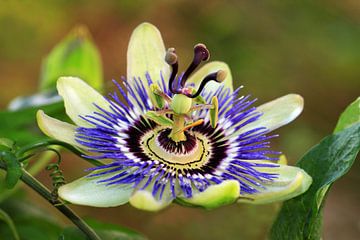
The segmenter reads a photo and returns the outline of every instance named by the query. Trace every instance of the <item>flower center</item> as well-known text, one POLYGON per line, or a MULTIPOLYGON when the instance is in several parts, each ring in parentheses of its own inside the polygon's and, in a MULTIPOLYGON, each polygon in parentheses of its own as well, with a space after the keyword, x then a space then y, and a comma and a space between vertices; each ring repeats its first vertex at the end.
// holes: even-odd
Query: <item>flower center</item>
POLYGON ((157 145, 167 152, 172 153, 183 155, 188 154, 194 150, 198 149, 198 142, 195 136, 186 131, 184 134, 186 137, 186 141, 182 141, 176 142, 172 140, 169 136, 171 131, 171 129, 165 129, 161 131, 160 131, 157 137, 156 136, 156 141, 157 145))
POLYGON ((201 81, 197 90, 194 89, 185 85, 189 77, 200 64, 203 61, 208 61, 210 54, 205 45, 203 44, 197 44, 194 48, 194 56, 193 60, 184 73, 184 74, 177 78, 178 68, 178 59, 174 48, 169 48, 166 54, 165 60, 172 68, 172 72, 169 81, 169 92, 174 95, 171 97, 162 91, 160 89, 156 84, 151 84, 152 99, 155 99, 154 104, 157 110, 155 111, 148 111, 146 114, 147 117, 162 126, 170 127, 171 130, 168 136, 172 141, 178 143, 184 142, 188 139, 184 131, 201 124, 205 121, 201 118, 194 122, 190 117, 192 112, 206 109, 210 109, 210 119, 212 127, 215 128, 217 124, 217 116, 218 112, 217 97, 213 97, 211 104, 206 104, 205 100, 200 95, 206 84, 211 81, 221 82, 224 81, 227 75, 226 71, 220 70, 209 74, 201 81))
POLYGON ((176 142, 169 137, 171 130, 170 128, 164 128, 160 126, 151 131, 148 132, 142 136, 140 143, 142 147, 143 153, 147 155, 151 159, 156 160, 169 166, 170 168, 177 169, 184 167, 188 167, 197 168, 204 165, 209 160, 211 149, 211 145, 209 141, 205 136, 198 132, 193 132, 187 131, 184 133, 186 137, 186 141, 182 141, 176 142))

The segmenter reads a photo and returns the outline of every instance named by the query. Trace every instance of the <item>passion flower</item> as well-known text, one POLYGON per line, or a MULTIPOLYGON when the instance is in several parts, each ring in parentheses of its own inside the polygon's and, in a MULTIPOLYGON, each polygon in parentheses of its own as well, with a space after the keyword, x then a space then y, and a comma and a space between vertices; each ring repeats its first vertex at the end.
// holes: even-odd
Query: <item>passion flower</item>
POLYGON ((48 116, 42 111, 38 111, 37 118, 41 130, 49 136, 74 145, 83 150, 86 157, 103 161, 105 165, 92 168, 90 174, 59 188, 59 196, 72 203, 100 207, 117 206, 128 202, 137 208, 154 211, 165 207, 175 200, 179 203, 212 208, 235 202, 264 203, 289 199, 306 191, 311 183, 311 177, 301 169, 277 163, 280 152, 271 150, 269 140, 274 137, 270 132, 292 121, 302 112, 303 100, 299 95, 290 94, 254 108, 255 99, 248 96, 239 97, 240 88, 233 91, 231 74, 227 64, 220 62, 210 62, 195 72, 199 65, 210 58, 210 53, 204 44, 195 44, 193 61, 183 73, 178 73, 178 57, 173 47, 166 51, 160 34, 156 27, 148 23, 143 23, 135 29, 131 37, 128 50, 128 76, 120 83, 114 80, 117 90, 105 98, 79 78, 71 77, 63 77, 58 80, 57 87, 59 94, 63 97, 67 114, 76 125, 62 122, 48 116))

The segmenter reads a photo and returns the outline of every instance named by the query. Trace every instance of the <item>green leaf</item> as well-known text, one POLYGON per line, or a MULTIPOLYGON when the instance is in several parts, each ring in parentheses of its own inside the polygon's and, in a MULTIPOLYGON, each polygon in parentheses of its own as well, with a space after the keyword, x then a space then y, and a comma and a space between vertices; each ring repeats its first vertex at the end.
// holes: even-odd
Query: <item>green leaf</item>
MULTIPOLYGON (((143 240, 148 239, 140 234, 132 230, 117 225, 105 223, 100 222, 96 220, 87 220, 86 222, 91 226, 102 239, 111 240, 143 240)), ((85 240, 87 239, 83 233, 77 228, 74 227, 70 227, 65 229, 59 239, 70 240, 85 240)))
POLYGON ((300 239, 321 239, 322 211, 326 195, 332 183, 333 183, 349 171, 360 149, 360 123, 357 123, 352 126, 345 129, 337 133, 324 138, 319 144, 315 146, 307 153, 303 157, 296 165, 300 167, 313 177, 313 183, 307 192, 300 196, 285 202, 271 230, 270 239, 291 239, 295 240, 300 239))
POLYGON ((14 142, 10 139, 6 138, 0 138, 0 145, 10 149, 14 146, 14 142))
POLYGON ((11 139, 5 138, 0 138, 0 152, 3 151, 10 151, 15 147, 15 143, 11 139))
POLYGON ((336 127, 334 131, 335 133, 340 131, 358 122, 360 122, 360 97, 358 97, 354 102, 349 105, 341 115, 340 118, 337 123, 336 127))
POLYGON ((98 90, 102 90, 103 84, 103 76, 102 65, 99 53, 96 47, 93 43, 89 32, 85 26, 78 26, 72 30, 68 36, 57 45, 53 49, 43 62, 40 80, 40 90, 44 90, 55 89, 57 79, 62 76, 73 76, 82 78, 91 86, 98 90))
POLYGON ((8 226, 11 231, 12 235, 15 240, 20 240, 20 238, 15 225, 11 218, 6 212, 1 209, 0 210, 0 220, 3 220, 8 226))
MULTIPOLYGON (((37 107, 32 107, 28 108, 15 111, 0 111, 0 129, 1 137, 9 138, 13 140, 19 145, 23 145, 40 140, 47 138, 44 134, 41 133, 36 123, 36 113, 39 108, 37 107)), ((65 113, 64 109, 63 102, 60 102, 40 107, 46 112, 53 117, 60 119, 67 119, 65 113)))
MULTIPOLYGON (((57 240, 59 235, 62 231, 62 227, 58 223, 49 213, 37 207, 36 204, 31 203, 24 200, 18 200, 12 197, 12 199, 2 204, 3 209, 8 212, 16 226, 17 230, 21 240, 57 240)), ((13 235, 8 226, 4 224, 0 224, 0 239, 13 240, 12 235, 13 235)))
POLYGON ((6 175, 5 179, 6 187, 9 189, 13 188, 19 180, 22 175, 22 171, 20 162, 19 162, 14 154, 10 152, 6 151, 2 151, 1 153, 0 151, 0 160, 4 161, 6 165, 6 175))

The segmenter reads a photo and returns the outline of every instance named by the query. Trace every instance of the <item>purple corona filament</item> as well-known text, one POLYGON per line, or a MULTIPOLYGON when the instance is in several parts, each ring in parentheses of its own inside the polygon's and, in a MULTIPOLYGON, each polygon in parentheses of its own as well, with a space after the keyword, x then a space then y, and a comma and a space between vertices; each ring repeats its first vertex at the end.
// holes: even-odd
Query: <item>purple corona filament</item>
MULTIPOLYGON (((80 116, 93 126, 77 128, 76 141, 85 147, 88 151, 97 154, 86 157, 102 160, 112 159, 111 163, 91 169, 98 171, 88 177, 110 176, 100 181, 99 184, 116 185, 125 185, 137 189, 151 188, 152 195, 159 200, 165 196, 173 198, 180 196, 191 198, 195 192, 202 192, 212 185, 218 184, 226 180, 237 180, 240 185, 240 194, 254 194, 265 188, 264 184, 277 178, 277 174, 265 172, 262 168, 276 167, 276 164, 257 161, 262 160, 276 161, 279 152, 270 150, 269 140, 277 135, 267 135, 268 131, 265 127, 260 126, 246 131, 240 131, 249 124, 257 121, 262 115, 252 106, 255 101, 248 96, 238 98, 239 88, 232 93, 226 86, 221 86, 214 92, 202 91, 207 82, 218 79, 221 72, 216 72, 205 77, 196 93, 189 97, 195 97, 201 93, 204 100, 208 102, 216 95, 219 102, 219 123, 214 129, 210 124, 208 117, 210 109, 201 109, 193 113, 191 117, 193 121, 204 119, 202 124, 188 129, 185 133, 187 141, 175 142, 168 137, 171 128, 164 127, 145 117, 146 112, 154 109, 144 83, 150 86, 153 82, 149 74, 145 75, 148 81, 142 81, 138 78, 131 82, 127 82, 124 87, 114 81, 119 91, 110 95, 108 102, 110 108, 106 110, 98 106, 93 115, 80 116), (200 153, 197 158, 187 159, 185 163, 176 162, 163 156, 173 155, 180 156, 191 154, 194 149, 201 149, 200 153), (161 156, 159 151, 167 152, 161 156)), ((164 93, 179 92, 183 87, 174 92, 173 86, 178 66, 177 61, 170 61, 173 70, 168 87, 163 79, 159 83, 161 89, 164 93)), ((187 75, 196 67, 199 61, 198 56, 188 68, 187 75)))

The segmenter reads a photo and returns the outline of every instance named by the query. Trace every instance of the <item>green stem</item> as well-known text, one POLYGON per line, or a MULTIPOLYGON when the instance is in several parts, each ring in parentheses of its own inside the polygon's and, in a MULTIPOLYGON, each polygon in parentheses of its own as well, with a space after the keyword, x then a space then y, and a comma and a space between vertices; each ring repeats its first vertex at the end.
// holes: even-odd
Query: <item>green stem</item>
MULTIPOLYGON (((65 205, 65 203, 58 199, 54 199, 54 197, 50 191, 50 190, 46 188, 43 184, 36 179, 24 169, 22 169, 22 173, 21 180, 27 185, 39 194, 63 214, 71 221, 91 240, 101 240, 101 239, 92 228, 88 225, 74 212, 70 208, 65 205)), ((0 162, 0 168, 6 170, 6 166, 0 162)))
MULTIPOLYGON (((45 169, 45 167, 52 159, 55 155, 55 153, 51 151, 47 151, 47 152, 42 153, 40 157, 36 161, 36 162, 32 164, 28 171, 31 175, 36 176, 41 170, 45 169)), ((10 197, 20 189, 23 183, 18 183, 11 189, 6 189, 8 190, 2 192, 0 196, 0 203, 10 197)), ((21 159, 19 159, 20 163, 24 158, 24 160, 36 154, 30 154, 30 156, 26 156, 21 159)), ((56 150, 60 150, 62 148, 58 146, 53 148, 56 150)))
MULTIPOLYGON (((45 168, 49 163, 56 155, 56 153, 52 151, 46 151, 48 152, 43 152, 40 156, 35 162, 31 164, 31 168, 30 166, 27 171, 32 175, 34 176, 38 174, 41 170, 45 169, 45 168)), ((62 147, 56 146, 52 148, 56 150, 56 151, 60 151, 62 147)))
POLYGON ((92 164, 96 166, 100 166, 105 165, 99 161, 93 159, 85 158, 82 156, 85 154, 73 146, 67 143, 55 140, 48 140, 46 141, 40 142, 22 147, 21 149, 16 152, 17 156, 17 157, 21 157, 27 152, 38 149, 45 148, 51 145, 56 145, 61 146, 67 149, 76 155, 87 161, 92 164))

